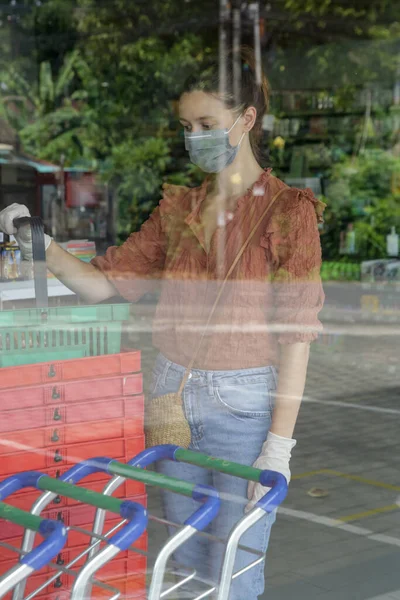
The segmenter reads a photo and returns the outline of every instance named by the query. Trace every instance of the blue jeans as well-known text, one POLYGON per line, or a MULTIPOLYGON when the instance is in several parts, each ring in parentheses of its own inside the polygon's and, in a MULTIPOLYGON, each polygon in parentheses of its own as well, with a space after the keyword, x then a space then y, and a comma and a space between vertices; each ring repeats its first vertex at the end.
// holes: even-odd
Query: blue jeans
MULTIPOLYGON (((252 465, 259 455, 271 423, 274 393, 277 383, 277 373, 273 366, 227 371, 206 371, 193 369, 189 380, 184 389, 184 408, 191 430, 192 439, 190 448, 207 454, 248 465, 252 465)), ((213 486, 220 492, 222 503, 219 514, 206 531, 226 540, 232 527, 242 518, 247 501, 247 481, 217 472, 210 472, 195 466, 169 461, 161 461, 158 465, 158 470, 167 475, 189 481, 213 486)), ((189 568, 195 568, 200 579, 214 584, 218 583, 224 545, 196 535, 177 551, 174 558, 179 564, 189 568)), ((177 391, 184 375, 185 368, 166 359, 163 355, 159 355, 154 369, 151 396, 154 397, 177 391)), ((264 591, 264 563, 262 562, 232 582, 230 600, 256 600, 264 591)), ((192 499, 164 491, 163 497, 165 518, 176 523, 182 523, 199 506, 192 499)), ((266 553, 270 534, 276 516, 273 512, 260 521, 244 534, 240 543, 266 553)), ((236 571, 246 566, 256 558, 244 550, 238 551, 235 566, 236 571)), ((194 594, 183 597, 193 598, 194 594)), ((199 594, 202 588, 196 587, 199 594)))

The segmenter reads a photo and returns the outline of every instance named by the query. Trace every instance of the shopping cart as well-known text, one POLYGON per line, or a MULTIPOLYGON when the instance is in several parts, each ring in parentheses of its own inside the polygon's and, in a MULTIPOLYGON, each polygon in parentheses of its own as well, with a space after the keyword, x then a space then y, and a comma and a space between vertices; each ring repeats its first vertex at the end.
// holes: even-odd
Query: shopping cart
MULTIPOLYGON (((160 445, 148 449, 139 454, 126 465, 113 462, 109 472, 117 475, 103 490, 104 495, 110 495, 130 476, 132 467, 144 468, 159 460, 167 459, 194 465, 210 470, 214 470, 250 481, 258 482, 271 489, 257 503, 231 530, 228 540, 221 540, 209 534, 205 534, 215 543, 226 543, 219 583, 203 591, 193 600, 201 600, 217 592, 217 600, 228 600, 232 581, 264 560, 266 555, 251 548, 240 545, 240 541, 245 532, 269 513, 274 512, 287 496, 287 480, 281 473, 259 469, 192 451, 173 445, 160 445), (236 573, 233 572, 238 548, 256 556, 254 561, 236 573)), ((182 527, 163 519, 149 515, 150 519, 179 529, 161 549, 154 564, 148 597, 148 600, 159 600, 166 597, 191 580, 195 580, 196 574, 194 570, 188 574, 182 568, 183 578, 169 588, 162 590, 168 561, 179 547, 196 533, 191 523, 185 522, 182 527)), ((93 529, 95 537, 100 535, 104 526, 105 511, 100 509, 96 514, 93 529)), ((97 551, 94 547, 88 555, 92 556, 97 551)))
MULTIPOLYGON (((127 464, 107 459, 94 459, 77 465, 64 474, 61 479, 76 482, 101 465, 111 475, 116 475, 103 490, 104 498, 109 496, 127 479, 132 479, 191 497, 204 504, 181 526, 151 515, 148 517, 157 522, 175 526, 179 529, 164 545, 159 552, 153 568, 147 600, 159 600, 168 596, 190 581, 196 581, 196 573, 175 565, 171 572, 175 575, 181 573, 181 577, 167 588, 163 589, 167 571, 167 564, 175 551, 190 538, 199 532, 210 537, 216 543, 223 543, 218 539, 203 532, 218 512, 220 503, 217 491, 207 486, 200 486, 162 475, 144 469, 157 460, 167 459, 190 463, 208 469, 212 469, 249 480, 258 482, 271 489, 257 504, 232 530, 226 543, 220 580, 216 586, 210 587, 196 596, 196 600, 208 597, 216 591, 218 600, 228 600, 231 581, 264 560, 264 554, 240 545, 240 540, 243 534, 266 514, 275 510, 285 497, 287 492, 287 483, 283 475, 269 471, 264 471, 170 445, 164 445, 145 450, 127 464), (256 556, 255 560, 239 572, 233 573, 236 554, 239 548, 256 556)), ((90 598, 93 582, 91 578, 98 567, 95 560, 100 554, 99 547, 101 540, 108 540, 115 528, 103 535, 106 501, 97 511, 92 530, 85 533, 91 537, 89 547, 73 561, 64 567, 57 567, 61 570, 69 569, 81 557, 86 554, 88 561, 77 575, 72 592, 72 599, 90 598)), ((55 497, 63 491, 62 481, 56 480, 48 492, 38 499, 31 510, 37 516, 55 497)), ((24 554, 33 547, 35 533, 26 530, 21 550, 24 554)), ((13 600, 21 600, 24 595, 24 583, 20 583, 15 589, 13 600)))
MULTIPOLYGON (((10 521, 21 526, 37 532, 45 539, 40 545, 23 556, 20 562, 0 578, 0 597, 4 596, 7 592, 14 588, 19 582, 26 579, 32 573, 39 570, 49 563, 63 548, 67 539, 67 531, 64 525, 59 522, 47 519, 42 519, 32 514, 9 505, 0 501, 0 518, 10 521)), ((11 477, 7 482, 0 483, 0 498, 6 498, 13 490, 13 485, 14 481, 11 477)))
MULTIPOLYGON (((196 600, 208 597, 216 591, 218 600, 228 600, 232 580, 264 560, 264 554, 240 545, 241 536, 266 514, 276 509, 286 496, 287 484, 283 475, 269 471, 264 471, 170 445, 164 445, 145 450, 127 464, 102 457, 83 462, 73 467, 59 479, 42 476, 33 479, 36 488, 47 491, 35 503, 32 509, 32 515, 38 516, 56 496, 63 495, 83 501, 98 507, 92 531, 84 531, 91 538, 88 547, 65 566, 55 564, 56 573, 34 592, 29 595, 29 599, 43 590, 48 584, 57 579, 60 571, 72 574, 75 578, 71 596, 72 600, 90 598, 93 584, 109 589, 113 599, 120 596, 119 590, 93 579, 94 574, 108 561, 115 557, 120 549, 129 549, 134 539, 121 534, 123 545, 115 543, 117 526, 103 535, 105 511, 111 510, 126 518, 126 513, 121 513, 121 507, 132 504, 111 497, 112 493, 128 478, 191 497, 203 504, 182 526, 151 516, 154 521, 175 526, 179 529, 164 545, 159 552, 153 568, 147 600, 159 600, 168 596, 190 581, 196 581, 196 572, 174 566, 173 574, 181 573, 180 578, 167 588, 163 590, 169 560, 175 551, 190 538, 199 532, 212 538, 215 543, 222 543, 219 539, 204 533, 204 530, 217 514, 220 506, 219 494, 211 487, 198 485, 162 475, 144 469, 155 461, 165 459, 188 463, 208 469, 212 469, 259 483, 272 489, 234 526, 226 543, 220 579, 218 584, 203 591, 196 596, 196 600), (75 486, 80 480, 97 471, 103 471, 114 476, 101 494, 75 486), (236 554, 239 548, 243 549, 256 556, 255 560, 239 572, 233 573, 236 554), (77 573, 70 568, 85 555, 88 560, 77 573), (100 551, 101 541, 106 541, 108 545, 100 551)), ((22 556, 30 552, 34 544, 35 531, 26 530, 21 549, 22 556)), ((20 600, 24 597, 25 581, 21 581, 14 589, 13 600, 20 600)), ((145 526, 142 520, 141 533, 145 526)))
MULTIPOLYGON (((122 550, 127 550, 144 531, 147 521, 147 512, 141 505, 130 501, 124 501, 80 487, 76 486, 83 478, 100 471, 112 474, 121 474, 132 479, 190 496, 202 504, 187 521, 186 525, 195 533, 206 527, 218 513, 220 502, 218 493, 212 487, 192 484, 155 473, 145 471, 141 468, 128 466, 105 457, 99 457, 77 464, 58 479, 51 478, 39 473, 26 473, 6 479, 3 483, 9 490, 13 481, 12 491, 18 491, 24 482, 46 492, 35 503, 30 514, 34 519, 57 496, 65 496, 97 507, 103 511, 107 510, 117 513, 124 519, 132 519, 122 529, 118 529, 124 522, 113 528, 104 536, 100 535, 93 538, 94 532, 75 528, 88 535, 91 540, 88 547, 65 566, 55 564, 56 573, 27 597, 31 598, 41 592, 52 582, 56 580, 60 571, 76 576, 71 595, 72 600, 87 598, 92 584, 92 579, 95 573, 122 550), (77 573, 71 569, 84 555, 88 556, 87 562, 77 573), (100 541, 107 541, 107 546, 100 550, 100 541)), ((20 553, 24 556, 32 550, 36 531, 26 529, 20 553)), ((12 598, 23 598, 26 581, 17 581, 12 598)), ((120 591, 96 580, 95 584, 107 589, 112 593, 112 599, 119 597, 120 591)))

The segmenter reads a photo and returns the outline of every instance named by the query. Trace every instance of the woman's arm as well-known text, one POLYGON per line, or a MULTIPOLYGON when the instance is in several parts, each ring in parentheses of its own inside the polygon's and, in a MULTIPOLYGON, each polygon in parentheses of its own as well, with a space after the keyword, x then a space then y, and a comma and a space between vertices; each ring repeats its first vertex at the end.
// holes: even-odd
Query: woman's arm
POLYGON ((89 265, 77 259, 52 242, 46 253, 46 257, 49 269, 68 287, 90 303, 97 303, 119 294, 131 302, 137 301, 145 293, 151 289, 162 276, 165 261, 166 249, 166 239, 161 224, 160 210, 158 206, 144 223, 139 231, 132 233, 122 245, 109 247, 104 256, 96 256, 89 265))
MULTIPOLYGON (((279 378, 271 426, 266 440, 263 445, 260 455, 253 466, 260 469, 276 471, 284 475, 288 483, 290 482, 290 473, 289 464, 292 450, 297 442, 292 437, 299 411, 304 390, 310 349, 309 343, 300 342, 291 344, 283 344, 280 349, 279 378)), ((259 483, 250 482, 248 486, 248 497, 250 501, 246 507, 246 511, 250 510, 268 490, 259 483)))
POLYGON ((287 438, 292 438, 302 399, 305 386, 310 349, 309 343, 300 343, 280 345, 279 373, 279 379, 276 394, 275 404, 270 431, 276 435, 287 438))
MULTIPOLYGON (((318 314, 323 305, 324 295, 319 274, 321 263, 321 248, 317 223, 321 216, 324 205, 317 200, 309 190, 300 191, 290 190, 284 203, 280 203, 280 212, 270 222, 262 243, 267 251, 267 258, 275 268, 274 276, 275 324, 278 328, 279 356, 279 378, 271 424, 267 438, 262 447, 260 455, 254 464, 255 467, 277 471, 284 475, 289 484, 291 476, 289 465, 292 451, 297 442, 292 438, 304 391, 309 357, 309 345, 316 337, 321 325, 318 319, 318 314)), ((248 489, 249 509, 268 491, 259 484, 250 483, 248 489)))
POLYGON ((46 260, 48 269, 67 287, 77 294, 88 303, 97 303, 119 294, 114 286, 101 271, 91 264, 83 262, 66 251, 53 241, 52 241, 46 252, 46 260))

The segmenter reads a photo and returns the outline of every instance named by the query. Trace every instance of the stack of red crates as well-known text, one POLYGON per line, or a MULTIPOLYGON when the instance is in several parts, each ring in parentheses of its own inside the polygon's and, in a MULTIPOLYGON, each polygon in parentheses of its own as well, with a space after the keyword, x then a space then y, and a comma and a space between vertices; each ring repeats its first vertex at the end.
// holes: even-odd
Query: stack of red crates
MULTIPOLYGON (((0 481, 10 475, 27 470, 37 470, 57 478, 75 464, 85 459, 104 456, 126 462, 144 449, 144 433, 143 426, 144 404, 140 352, 134 351, 113 355, 0 369, 0 481)), ((131 552, 121 553, 98 573, 96 577, 118 588, 124 596, 144 598, 146 562, 145 556, 131 552)), ((93 507, 62 497, 57 497, 42 514, 43 517, 64 520, 65 524, 91 530, 95 511, 93 507)), ((60 564, 66 564, 89 544, 89 537, 70 529, 67 545, 57 559, 60 564)), ((70 588, 74 577, 62 574, 41 593, 38 598, 61 598, 70 588)), ((144 484, 127 480, 114 495, 146 504, 144 484)), ((20 548, 23 531, 21 527, 2 521, 0 525, 0 540, 20 548)), ((28 511, 41 492, 28 489, 9 497, 7 502, 28 511)), ((98 473, 84 479, 81 485, 100 492, 111 478, 103 473, 98 473)), ((0 546, 0 576, 17 563, 17 554, 0 546)), ((27 580, 26 594, 30 592, 46 581, 55 571, 47 567, 27 580)), ((106 531, 122 520, 117 516, 107 512, 106 531)), ((145 533, 135 544, 141 550, 147 550, 147 538, 145 533)), ((99 587, 93 587, 93 596, 107 596, 111 594, 99 587)), ((79 568, 83 560, 72 568, 79 568)))

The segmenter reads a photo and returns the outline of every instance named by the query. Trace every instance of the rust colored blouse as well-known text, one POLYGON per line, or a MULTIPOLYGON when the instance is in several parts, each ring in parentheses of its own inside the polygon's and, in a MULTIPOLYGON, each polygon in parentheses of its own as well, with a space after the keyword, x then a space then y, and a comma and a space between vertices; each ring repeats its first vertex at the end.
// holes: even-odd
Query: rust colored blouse
MULTIPOLYGON (((259 179, 239 200, 234 213, 227 212, 212 238, 208 254, 205 248, 203 231, 200 218, 201 205, 207 193, 208 179, 198 188, 169 185, 163 185, 163 198, 148 220, 119 247, 109 247, 104 257, 96 257, 92 263, 105 274, 124 298, 134 302, 146 293, 160 286, 160 296, 153 324, 153 343, 167 358, 186 367, 198 348, 200 336, 223 279, 253 227, 275 194, 285 184, 272 175, 270 169, 263 172, 259 179)), ((316 338, 322 326, 317 317, 325 299, 320 279, 321 251, 318 225, 325 205, 314 197, 312 190, 288 188, 279 197, 262 225, 251 240, 229 280, 199 349, 195 365, 199 369, 214 370, 242 369, 277 364, 277 343, 310 342, 316 338)))

